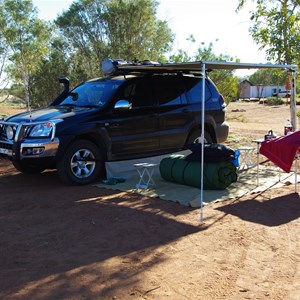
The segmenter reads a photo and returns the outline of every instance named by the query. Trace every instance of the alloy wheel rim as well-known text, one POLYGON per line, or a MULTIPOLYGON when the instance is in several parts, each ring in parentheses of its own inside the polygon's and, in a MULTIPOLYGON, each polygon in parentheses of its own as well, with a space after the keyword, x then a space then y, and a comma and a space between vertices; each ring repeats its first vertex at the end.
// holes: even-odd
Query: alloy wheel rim
POLYGON ((93 153, 90 150, 86 149, 79 149, 79 150, 75 152, 71 159, 71 170, 74 176, 80 179, 83 179, 88 177, 94 172, 96 165, 95 157, 93 153))
MULTIPOLYGON (((193 143, 200 144, 201 142, 201 136, 200 136, 196 138, 195 138, 193 142, 193 143)), ((204 143, 207 143, 207 141, 205 137, 204 138, 204 143)))

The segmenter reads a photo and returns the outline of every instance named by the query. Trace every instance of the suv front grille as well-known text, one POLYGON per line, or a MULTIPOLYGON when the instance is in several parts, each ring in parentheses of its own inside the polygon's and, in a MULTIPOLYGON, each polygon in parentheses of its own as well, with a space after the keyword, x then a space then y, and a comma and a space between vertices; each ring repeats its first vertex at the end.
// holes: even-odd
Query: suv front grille
POLYGON ((0 124, 0 137, 5 138, 6 138, 6 132, 5 125, 4 124, 0 124))
POLYGON ((0 148, 10 150, 12 150, 12 146, 14 145, 8 143, 0 142, 0 148))

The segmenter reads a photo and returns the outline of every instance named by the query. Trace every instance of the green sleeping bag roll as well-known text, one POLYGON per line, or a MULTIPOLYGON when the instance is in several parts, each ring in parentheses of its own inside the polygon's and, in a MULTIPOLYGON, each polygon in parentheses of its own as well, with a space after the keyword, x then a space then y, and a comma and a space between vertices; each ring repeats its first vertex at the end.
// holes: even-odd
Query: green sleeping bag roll
POLYGON ((172 171, 174 163, 179 159, 183 159, 185 158, 184 155, 172 155, 172 156, 162 159, 159 166, 160 173, 162 177, 163 178, 167 181, 174 181, 173 177, 172 176, 172 171))
POLYGON ((230 162, 223 162, 219 163, 212 163, 204 164, 204 175, 205 189, 213 189, 220 190, 225 189, 232 183, 237 181, 236 167, 230 162))
MULTIPOLYGON (((188 161, 181 157, 171 157, 169 158, 165 158, 161 161, 160 166, 160 173, 163 179, 169 181, 187 185, 196 187, 201 188, 201 162, 197 161, 188 161)), ((218 163, 205 163, 203 171, 203 188, 207 190, 210 189, 220 190, 225 189, 232 183, 237 181, 237 177, 236 168, 231 162, 220 162, 218 163)))
POLYGON ((174 182, 179 182, 177 183, 185 184, 184 177, 185 170, 188 166, 189 165, 189 161, 185 160, 184 156, 183 158, 181 158, 175 159, 172 169, 172 178, 174 182))
MULTIPOLYGON (((201 163, 197 161, 193 161, 195 162, 191 162, 188 167, 185 171, 184 176, 184 184, 200 188, 201 182, 201 163)), ((205 174, 204 177, 205 179, 205 174)))

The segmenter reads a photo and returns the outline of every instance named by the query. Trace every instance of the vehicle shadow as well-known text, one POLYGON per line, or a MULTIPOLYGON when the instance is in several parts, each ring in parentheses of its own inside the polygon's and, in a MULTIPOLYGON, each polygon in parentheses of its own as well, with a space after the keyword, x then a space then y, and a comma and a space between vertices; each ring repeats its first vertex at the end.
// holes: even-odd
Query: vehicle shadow
POLYGON ((0 298, 7 299, 19 296, 26 299, 68 299, 83 291, 87 298, 112 296, 116 289, 120 290, 138 281, 142 274, 165 259, 164 254, 159 248, 163 246, 163 251, 168 251, 169 244, 185 236, 199 232, 207 228, 194 225, 190 222, 176 220, 175 216, 193 213, 193 209, 174 203, 106 189, 102 189, 92 186, 64 186, 58 179, 55 170, 36 175, 27 176, 17 173, 0 175, 0 189, 2 194, 0 204, 0 254, 0 279, 0 298), (93 285, 93 289, 88 286, 93 285))

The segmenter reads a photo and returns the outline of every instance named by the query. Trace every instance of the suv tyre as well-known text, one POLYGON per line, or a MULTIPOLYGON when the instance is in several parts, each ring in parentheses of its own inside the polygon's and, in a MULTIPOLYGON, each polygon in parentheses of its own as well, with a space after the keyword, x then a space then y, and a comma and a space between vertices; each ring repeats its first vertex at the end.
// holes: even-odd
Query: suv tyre
POLYGON ((79 140, 72 143, 67 149, 65 153, 61 159, 57 164, 58 175, 62 181, 68 184, 72 184, 81 185, 90 183, 97 179, 104 170, 104 164, 102 155, 99 150, 95 144, 89 141, 85 140, 79 140))

